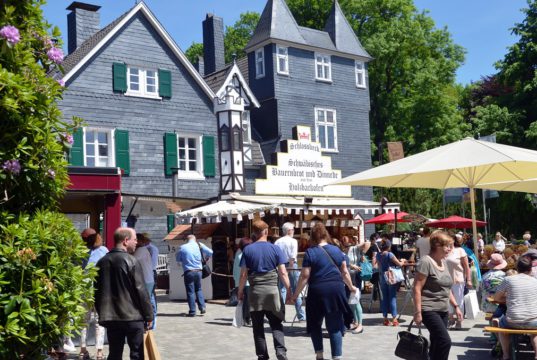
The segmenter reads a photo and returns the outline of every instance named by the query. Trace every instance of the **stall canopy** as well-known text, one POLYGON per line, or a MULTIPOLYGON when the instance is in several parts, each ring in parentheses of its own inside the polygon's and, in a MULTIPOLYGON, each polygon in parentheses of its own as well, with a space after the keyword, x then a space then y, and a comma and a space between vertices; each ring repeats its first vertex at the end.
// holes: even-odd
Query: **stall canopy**
POLYGON ((289 214, 295 211, 295 214, 313 212, 311 213, 344 214, 351 212, 354 216, 360 211, 367 213, 381 212, 383 208, 384 210, 394 211, 399 209, 399 203, 389 203, 382 207, 380 203, 369 201, 356 200, 352 198, 322 197, 278 196, 243 195, 236 193, 231 193, 228 199, 185 211, 177 212, 176 217, 181 224, 190 223, 194 220, 198 223, 204 222, 213 223, 221 222, 221 217, 226 217, 230 219, 234 218, 240 221, 246 216, 251 220, 257 212, 261 214, 266 212, 284 214, 289 214))
MULTIPOLYGON (((383 224, 394 223, 395 221, 395 216, 394 212, 388 212, 383 214, 382 214, 366 221, 366 224, 383 224)), ((407 218, 409 214, 405 212, 397 212, 397 222, 411 222, 412 220, 407 219, 407 218)))
POLYGON ((165 237, 164 241, 181 240, 185 240, 188 235, 192 234, 198 239, 206 239, 210 237, 215 232, 219 225, 220 224, 203 224, 195 225, 192 232, 192 225, 182 224, 177 226, 165 237))
MULTIPOLYGON (((424 224, 429 227, 442 228, 455 228, 459 229, 470 228, 472 227, 472 219, 462 217, 454 215, 446 218, 428 222, 428 223, 424 224)), ((476 227, 484 227, 487 223, 483 221, 476 220, 476 227)))

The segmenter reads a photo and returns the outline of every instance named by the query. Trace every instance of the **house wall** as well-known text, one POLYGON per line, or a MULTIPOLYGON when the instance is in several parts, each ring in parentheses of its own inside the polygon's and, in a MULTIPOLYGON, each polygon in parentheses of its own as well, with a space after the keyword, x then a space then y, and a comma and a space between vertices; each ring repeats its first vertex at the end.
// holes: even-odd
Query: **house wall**
MULTIPOLYGON (((216 119, 212 110, 212 102, 151 26, 142 14, 138 14, 123 27, 106 46, 101 49, 67 84, 68 89, 59 105, 65 120, 69 121, 74 116, 82 117, 88 126, 94 126, 129 130, 130 161, 130 176, 122 177, 122 192, 135 194, 172 196, 172 178, 165 176, 164 147, 163 137, 166 132, 217 136, 216 119), (150 69, 166 69, 172 71, 172 98, 159 100, 128 96, 113 92, 112 65, 115 61, 150 69)), ((219 171, 217 167, 216 177, 202 180, 178 180, 177 197, 194 198, 209 198, 217 195, 219 188, 219 171)), ((136 230, 145 231, 150 228, 153 239, 162 239, 166 232, 166 217, 158 219, 139 219, 136 230)), ((219 153, 216 148, 215 157, 219 153)))

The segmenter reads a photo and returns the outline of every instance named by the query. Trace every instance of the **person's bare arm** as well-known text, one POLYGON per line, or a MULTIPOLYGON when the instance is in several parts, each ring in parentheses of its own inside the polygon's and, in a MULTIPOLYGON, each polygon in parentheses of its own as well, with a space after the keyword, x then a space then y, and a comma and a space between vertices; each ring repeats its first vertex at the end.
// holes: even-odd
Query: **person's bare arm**
POLYGON ((422 321, 422 300, 421 294, 422 290, 427 278, 425 275, 416 271, 415 274, 413 289, 414 304, 415 308, 414 315, 414 322, 418 325, 420 325, 422 321))
POLYGON ((285 264, 279 264, 277 268, 278 273, 280 278, 286 289, 286 302, 288 302, 291 297, 290 283, 287 271, 285 267, 285 264))
POLYGON ((506 292, 504 291, 497 291, 494 295, 493 297, 494 301, 495 302, 500 304, 504 304, 506 301, 506 292))
POLYGON ((341 265, 340 269, 343 279, 344 282, 351 291, 351 292, 355 292, 357 291, 356 287, 352 284, 352 281, 345 261, 343 261, 341 265))
MULTIPOLYGON (((461 258, 461 265, 462 265, 466 280, 466 285, 468 288, 472 288, 473 286, 471 274, 471 270, 469 265, 468 256, 465 256, 461 258)), ((463 249, 460 250, 464 251, 463 249)))
POLYGON ((296 302, 296 301, 300 295, 307 283, 309 279, 311 271, 311 267, 303 267, 301 271, 301 273, 297 283, 297 286, 293 295, 292 294, 291 302, 296 302))
POLYGON ((455 312, 458 321, 462 321, 464 316, 460 308, 457 303, 453 293, 453 291, 451 291, 450 294, 450 300, 449 298, 451 305, 455 308, 455 312))
POLYGON ((242 267, 241 270, 239 284, 238 294, 238 298, 239 300, 243 300, 244 292, 244 288, 246 284, 248 275, 248 270, 246 267, 242 267))

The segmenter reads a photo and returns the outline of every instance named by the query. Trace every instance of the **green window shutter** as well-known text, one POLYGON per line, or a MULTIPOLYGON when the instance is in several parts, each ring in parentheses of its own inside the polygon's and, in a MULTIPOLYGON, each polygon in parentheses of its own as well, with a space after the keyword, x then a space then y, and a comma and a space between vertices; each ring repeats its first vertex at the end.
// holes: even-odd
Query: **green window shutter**
POLYGON ((172 168, 178 168, 178 151, 177 138, 175 133, 165 133, 164 140, 165 165, 165 175, 169 176, 173 175, 177 170, 172 168))
POLYGON ((204 175, 207 177, 216 177, 215 154, 215 138, 212 136, 203 136, 203 143, 204 175))
POLYGON ((169 98, 171 98, 172 94, 171 72, 172 71, 160 69, 158 70, 159 88, 159 96, 169 98))
POLYGON ((123 93, 127 91, 127 68, 126 64, 122 63, 113 63, 113 90, 118 92, 122 92, 123 93))
POLYGON ((174 229, 175 225, 175 214, 171 213, 173 214, 167 214, 167 232, 169 233, 174 229))
POLYGON ((115 129, 115 150, 116 166, 124 170, 124 175, 130 175, 130 165, 129 142, 129 134, 127 130, 123 130, 115 129))
POLYGON ((69 164, 75 166, 84 166, 84 158, 83 135, 83 128, 76 128, 73 134, 73 143, 69 153, 69 164))

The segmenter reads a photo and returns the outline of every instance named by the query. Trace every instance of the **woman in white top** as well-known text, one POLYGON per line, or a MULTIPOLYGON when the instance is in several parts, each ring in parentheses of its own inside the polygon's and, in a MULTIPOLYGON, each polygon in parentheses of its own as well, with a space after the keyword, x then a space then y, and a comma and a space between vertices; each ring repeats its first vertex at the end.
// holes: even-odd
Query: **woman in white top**
POLYGON ((505 249, 506 245, 505 244, 506 238, 502 236, 503 235, 499 232, 497 232, 495 236, 495 240, 493 240, 493 246, 495 250, 496 251, 502 253, 505 249))
MULTIPOLYGON (((464 314, 464 291, 465 287, 472 288, 471 272, 466 251, 461 247, 463 239, 461 235, 457 234, 454 238, 454 246, 447 258, 447 262, 452 279, 453 279, 452 292, 458 305, 464 314)), ((455 314, 454 308, 450 306, 450 325, 454 325, 453 318, 455 314)), ((455 324, 456 328, 458 329, 462 328, 462 321, 457 320, 455 324)))

